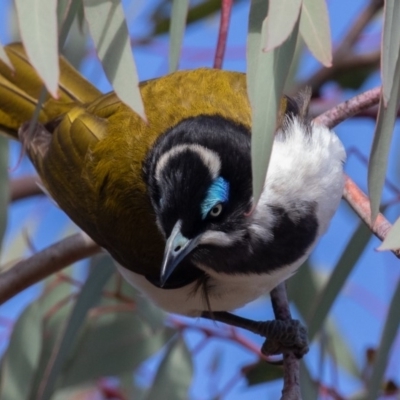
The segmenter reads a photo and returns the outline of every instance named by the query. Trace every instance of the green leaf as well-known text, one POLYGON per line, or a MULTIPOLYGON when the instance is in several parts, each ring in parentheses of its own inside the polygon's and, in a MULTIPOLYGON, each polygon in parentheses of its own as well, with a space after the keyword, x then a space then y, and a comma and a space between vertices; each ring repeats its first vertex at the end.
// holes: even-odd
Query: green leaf
POLYGON ((269 6, 268 15, 266 21, 266 29, 264 39, 264 51, 269 51, 281 45, 289 36, 293 30, 299 17, 302 1, 303 0, 269 0, 269 6))
POLYGON ((400 322, 400 280, 399 280, 393 296, 390 305, 382 335, 376 359, 372 367, 373 369, 367 385, 367 400, 374 400, 378 398, 388 360, 390 351, 397 334, 400 322))
POLYGON ((302 315, 303 319, 307 319, 308 314, 310 310, 314 304, 317 293, 318 292, 317 287, 311 267, 308 259, 298 270, 287 282, 288 298, 295 303, 297 309, 300 313, 302 315))
POLYGON ((68 7, 64 11, 59 37, 59 46, 62 50, 64 46, 71 28, 74 22, 79 11, 83 9, 81 0, 74 0, 68 3, 68 7))
POLYGON ((400 27, 399 23, 400 17, 400 2, 396 1, 385 1, 384 6, 384 23, 383 32, 382 55, 382 77, 383 97, 385 106, 386 106, 392 94, 392 87, 397 64, 399 56, 400 42, 400 27))
POLYGON ((371 207, 371 218, 374 222, 378 214, 387 167, 388 157, 393 132, 394 124, 396 120, 400 99, 400 63, 399 59, 400 45, 400 28, 397 21, 400 17, 400 4, 397 2, 385 2, 385 17, 383 33, 382 67, 383 91, 381 95, 377 120, 371 152, 368 170, 368 185, 371 207))
POLYGON ((329 336, 329 340, 330 344, 327 348, 327 353, 331 355, 332 359, 336 361, 338 365, 342 367, 355 378, 359 379, 361 378, 361 374, 356 361, 349 345, 350 345, 348 338, 344 338, 342 334, 338 330, 336 324, 329 318, 325 324, 325 330, 329 336))
POLYGON ((101 61, 106 74, 114 89, 119 98, 142 118, 145 119, 145 112, 139 88, 139 82, 130 44, 130 38, 121 2, 120 0, 84 0, 85 17, 99 57, 101 61))
POLYGON ((388 250, 396 250, 400 248, 400 217, 393 225, 386 237, 382 243, 378 248, 379 251, 388 250))
POLYGON ((314 306, 311 309, 308 320, 308 330, 310 340, 312 340, 315 335, 321 328, 333 304, 351 272, 362 254, 371 237, 371 232, 361 221, 338 261, 327 283, 324 288, 313 302, 314 306))
POLYGON ((329 21, 329 16, 325 0, 303 0, 300 21, 300 33, 312 54, 324 65, 329 68, 332 64, 332 48, 329 21))
MULTIPOLYGON (((209 16, 219 11, 221 7, 221 0, 208 0, 200 2, 200 3, 190 8, 187 17, 187 25, 191 24, 204 19, 209 16)), ((153 31, 153 35, 158 35, 169 32, 171 20, 170 16, 166 17, 164 15, 160 16, 159 8, 164 6, 165 6, 165 2, 161 2, 159 7, 155 12, 152 18, 155 25, 153 31)))
POLYGON ((179 61, 183 39, 186 25, 186 21, 189 5, 189 0, 173 0, 171 16, 170 31, 170 39, 169 62, 169 72, 172 73, 178 69, 179 61))
POLYGON ((57 10, 57 0, 15 0, 20 31, 22 40, 29 59, 43 81, 50 94, 55 98, 57 97, 59 74, 58 47, 57 10))
POLYGON ((391 98, 386 109, 384 106, 384 102, 382 94, 380 100, 376 126, 374 136, 368 168, 368 185, 371 208, 371 220, 374 222, 378 214, 380 205, 382 192, 385 180, 390 147, 394 126, 397 116, 397 112, 400 100, 400 63, 398 58, 395 76, 393 81, 391 98))
POLYGON ((42 338, 41 319, 42 315, 39 303, 35 302, 28 307, 26 309, 18 319, 14 326, 9 345, 1 363, 0 388, 0 398, 3 400, 27 399, 32 382, 34 373, 37 369, 41 348, 42 338))
MULTIPOLYGON (((308 261, 302 265, 297 273, 293 277, 288 280, 288 296, 293 301, 304 320, 307 319, 309 313, 315 306, 319 285, 317 285, 312 269, 308 261)), ((338 332, 334 323, 328 318, 327 322, 324 325, 325 330, 329 335, 332 346, 328 346, 327 352, 336 358, 338 364, 342 366, 355 377, 359 378, 360 374, 353 356, 348 348, 347 343, 338 332), (335 354, 331 351, 334 350, 335 354)), ((314 398, 305 396, 303 397, 305 398, 314 398)))
POLYGON ((171 341, 158 369, 156 376, 149 392, 147 395, 146 400, 187 400, 189 387, 192 379, 193 369, 191 355, 182 337, 178 336, 177 338, 171 341))
POLYGON ((276 365, 272 365, 268 363, 264 360, 259 360, 258 362, 248 365, 244 366, 242 369, 242 373, 246 380, 248 386, 251 386, 268 382, 283 378, 283 370, 281 366, 276 365))
POLYGON ((280 103, 286 80, 294 53, 297 39, 298 23, 287 41, 281 46, 272 51, 266 53, 262 51, 261 38, 265 36, 266 24, 262 22, 266 14, 266 2, 262 0, 253 0, 251 4, 249 22, 248 49, 248 71, 247 78, 248 92, 252 108, 252 141, 251 145, 253 184, 253 201, 256 205, 263 190, 274 139, 280 103))
POLYGON ((38 400, 50 399, 54 391, 58 377, 65 361, 68 356, 77 335, 81 327, 90 308, 94 306, 100 299, 102 290, 114 271, 113 265, 105 257, 106 262, 100 262, 93 270, 82 288, 70 317, 66 325, 65 329, 53 351, 53 355, 50 359, 37 390, 33 392, 31 398, 38 400))
POLYGON ((80 384, 98 379, 105 376, 114 376, 134 370, 143 362, 162 348, 165 344, 177 332, 169 328, 164 328, 155 332, 143 320, 139 315, 130 309, 125 311, 106 310, 92 315, 84 325, 82 333, 78 339, 64 367, 60 378, 59 387, 66 387, 80 384))
POLYGON ((314 381, 303 359, 300 364, 300 384, 301 392, 303 399, 312 400, 317 400, 319 395, 318 386, 314 381))
POLYGON ((0 249, 2 243, 7 224, 7 211, 9 200, 9 193, 8 170, 8 141, 5 137, 0 137, 0 249))

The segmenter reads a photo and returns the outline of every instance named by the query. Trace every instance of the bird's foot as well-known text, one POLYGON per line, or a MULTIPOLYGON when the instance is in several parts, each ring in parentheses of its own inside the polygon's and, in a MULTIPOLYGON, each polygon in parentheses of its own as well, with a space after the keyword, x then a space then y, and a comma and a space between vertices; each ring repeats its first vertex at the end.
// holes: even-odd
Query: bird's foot
POLYGON ((300 359, 309 351, 307 333, 307 329, 297 320, 292 319, 288 320, 274 320, 262 322, 258 322, 259 330, 259 335, 266 337, 266 340, 263 345, 261 350, 264 355, 272 355, 290 352, 294 353, 295 356, 300 359))
POLYGON ((307 329, 302 325, 300 321, 292 319, 286 320, 254 321, 225 312, 204 312, 203 317, 226 323, 235 326, 243 328, 266 338, 261 350, 264 355, 272 355, 289 352, 293 352, 297 358, 301 358, 309 351, 307 333, 307 329))

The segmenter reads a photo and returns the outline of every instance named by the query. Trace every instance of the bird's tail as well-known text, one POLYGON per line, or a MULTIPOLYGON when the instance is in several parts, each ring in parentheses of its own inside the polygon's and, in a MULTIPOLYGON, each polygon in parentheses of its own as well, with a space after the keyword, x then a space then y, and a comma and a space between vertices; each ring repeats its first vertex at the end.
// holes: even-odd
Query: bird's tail
MULTIPOLYGON (((43 86, 43 82, 30 63, 22 44, 16 43, 5 47, 6 52, 14 68, 12 71, 4 62, 0 61, 0 131, 5 133, 16 139, 18 130, 21 125, 32 118, 37 105, 43 86)), ((38 118, 41 123, 45 124, 59 117, 76 105, 90 103, 102 94, 91 84, 73 67, 62 57, 60 57, 60 75, 58 93, 58 98, 54 99, 47 93, 44 99, 38 118)))

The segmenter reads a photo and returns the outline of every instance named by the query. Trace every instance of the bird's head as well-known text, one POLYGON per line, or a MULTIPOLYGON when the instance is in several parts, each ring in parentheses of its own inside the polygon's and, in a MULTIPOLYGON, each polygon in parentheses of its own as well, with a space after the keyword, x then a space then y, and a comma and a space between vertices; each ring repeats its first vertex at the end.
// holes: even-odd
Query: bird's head
POLYGON ((195 259, 202 262, 202 249, 210 258, 210 252, 221 247, 230 248, 246 234, 247 219, 245 215, 251 208, 252 184, 250 152, 250 138, 248 129, 222 117, 201 115, 182 121, 159 137, 147 156, 144 167, 146 181, 158 224, 166 239, 166 244, 159 285, 163 286, 176 268, 184 259, 195 259))

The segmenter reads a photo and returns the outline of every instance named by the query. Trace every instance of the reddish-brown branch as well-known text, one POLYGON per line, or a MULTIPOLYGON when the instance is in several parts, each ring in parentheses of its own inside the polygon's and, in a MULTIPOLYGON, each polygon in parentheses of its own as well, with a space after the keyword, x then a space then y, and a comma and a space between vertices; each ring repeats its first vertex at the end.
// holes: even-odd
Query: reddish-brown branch
POLYGON ((56 272, 75 262, 99 252, 101 248, 82 232, 66 238, 58 242, 39 252, 27 259, 19 262, 13 267, 0 275, 0 305, 23 290, 56 272))
POLYGON ((229 327, 232 329, 217 330, 195 324, 190 324, 179 320, 175 318, 171 317, 168 321, 174 328, 182 331, 190 329, 196 330, 203 333, 206 337, 215 338, 233 341, 234 342, 245 348, 259 357, 268 361, 272 362, 275 360, 271 357, 268 357, 262 354, 259 347, 254 344, 241 335, 233 327, 229 327))
POLYGON ((366 110, 371 107, 377 105, 379 102, 381 91, 381 86, 373 89, 369 90, 346 101, 330 109, 314 119, 314 123, 320 124, 332 128, 347 119, 361 112, 366 110))
POLYGON ((218 39, 214 63, 214 68, 221 69, 225 53, 228 32, 233 1, 234 0, 222 0, 221 15, 219 30, 218 39))
MULTIPOLYGON (((383 241, 391 227, 391 225, 382 214, 379 213, 373 225, 371 222, 370 203, 368 198, 356 184, 346 175, 345 182, 344 197, 349 204, 357 214, 368 226, 371 230, 373 234, 383 241)), ((392 252, 396 255, 396 257, 400 258, 400 249, 392 252)))
POLYGON ((39 195, 43 195, 44 194, 42 190, 38 185, 37 182, 40 182, 40 177, 33 175, 31 176, 26 176, 18 178, 11 180, 10 185, 10 201, 13 202, 19 200, 24 199, 28 197, 39 195))

